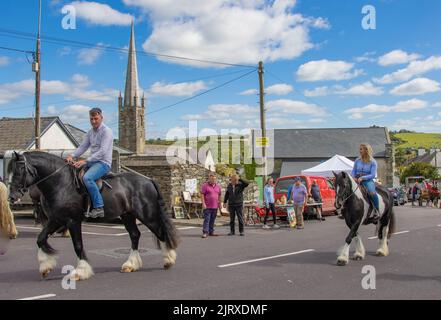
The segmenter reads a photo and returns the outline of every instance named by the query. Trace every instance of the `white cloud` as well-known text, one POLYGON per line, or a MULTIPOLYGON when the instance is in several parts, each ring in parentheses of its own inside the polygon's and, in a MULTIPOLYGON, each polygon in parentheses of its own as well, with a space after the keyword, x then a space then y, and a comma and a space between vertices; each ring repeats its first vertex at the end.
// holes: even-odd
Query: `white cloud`
POLYGON ((311 61, 301 65, 297 71, 297 79, 300 81, 308 81, 310 82, 315 81, 338 80, 345 80, 353 78, 360 75, 364 72, 360 69, 354 70, 354 64, 349 62, 341 61, 330 61, 325 59, 323 60, 315 61, 311 61))
POLYGON ((359 63, 366 62, 374 62, 377 60, 371 56, 373 56, 377 53, 375 52, 367 52, 360 56, 355 58, 354 60, 359 63))
POLYGON ((8 65, 10 61, 9 57, 5 56, 0 56, 0 67, 3 66, 8 65))
POLYGON ((418 59, 421 57, 419 54, 414 54, 416 53, 410 54, 401 50, 394 50, 382 56, 378 59, 378 64, 382 66, 386 66, 400 64, 405 64, 418 59))
POLYGON ((421 95, 427 93, 436 92, 441 91, 440 84, 436 81, 430 79, 424 78, 417 78, 401 85, 397 86, 390 91, 391 94, 396 95, 421 95))
MULTIPOLYGON (((265 92, 266 94, 285 95, 293 91, 293 87, 291 85, 280 83, 282 84, 276 84, 265 88, 265 92)), ((240 92, 239 95, 256 95, 258 94, 258 90, 256 89, 251 89, 240 92)))
POLYGON ((346 114, 350 114, 350 119, 361 119, 364 113, 388 113, 392 112, 403 113, 415 110, 423 109, 427 107, 428 103, 426 101, 415 99, 404 101, 399 102, 394 105, 390 106, 386 105, 370 104, 364 107, 354 108, 348 109, 343 112, 346 114))
POLYGON ((247 105, 239 104, 215 104, 209 106, 205 112, 198 114, 188 114, 181 117, 181 119, 186 121, 197 120, 225 120, 229 119, 233 117, 243 119, 255 119, 259 114, 259 109, 256 107, 252 107, 247 105))
POLYGON ((276 84, 266 88, 266 93, 268 94, 285 95, 293 91, 293 87, 291 85, 283 84, 276 84))
MULTIPOLYGON (((102 55, 104 52, 102 48, 96 47, 92 47, 94 48, 86 48, 80 49, 77 57, 78 61, 78 64, 83 65, 91 65, 95 63, 102 55)), ((104 45, 102 43, 98 43, 99 47, 100 46, 104 45)))
POLYGON ((431 56, 429 59, 423 60, 412 61, 407 67, 386 75, 380 78, 374 78, 374 81, 383 84, 387 84, 391 83, 407 81, 416 76, 419 76, 431 71, 437 70, 441 70, 441 56, 431 56))
POLYGON ((72 123, 84 123, 89 121, 89 111, 91 107, 89 106, 74 104, 75 105, 70 105, 63 108, 58 108, 52 105, 47 108, 46 113, 48 115, 56 116, 60 116, 63 122, 72 123))
POLYGON ((224 119, 222 120, 217 120, 213 122, 218 126, 225 127, 238 127, 240 126, 240 122, 236 120, 230 119, 224 119))
POLYGON ((342 88, 335 91, 336 94, 349 95, 382 95, 384 92, 382 88, 380 87, 376 87, 369 81, 362 84, 352 86, 352 87, 345 89, 342 88))
MULTIPOLYGON (((265 61, 272 61, 296 58, 314 46, 309 37, 310 29, 326 29, 330 27, 327 19, 308 17, 293 12, 297 0, 278 0, 269 2, 262 0, 183 0, 179 1, 167 0, 158 1, 154 0, 124 0, 125 5, 141 7, 150 17, 153 29, 151 34, 143 45, 144 50, 152 52, 161 52, 165 54, 209 60, 253 64, 260 60, 265 61)), ((213 66, 192 61, 191 60, 166 60, 177 63, 201 66, 213 66)))
POLYGON ((280 113, 280 112, 288 114, 296 114, 313 115, 318 117, 327 115, 325 109, 318 106, 314 104, 309 104, 302 101, 298 101, 286 99, 280 99, 278 100, 274 100, 267 102, 266 106, 269 112, 273 112, 280 113))
POLYGON ((331 94, 348 95, 358 95, 362 96, 373 95, 381 95, 384 93, 383 88, 374 86, 370 81, 347 88, 340 86, 329 87, 325 86, 316 88, 312 90, 305 90, 304 93, 307 97, 323 96, 331 94))
POLYGON ((201 81, 197 81, 195 82, 186 82, 170 84, 165 83, 161 82, 156 82, 152 85, 148 91, 151 95, 174 96, 192 96, 202 90, 207 88, 205 82, 201 81))
MULTIPOLYGON (((118 94, 118 91, 108 88, 101 91, 88 89, 92 84, 86 75, 76 74, 71 77, 71 82, 66 82, 58 80, 41 80, 41 91, 42 95, 64 95, 66 99, 77 99, 95 101, 114 101, 118 94)), ((30 96, 34 94, 35 86, 35 79, 27 79, 16 82, 3 84, 0 85, 0 104, 5 104, 24 96, 30 96)))
POLYGON ((246 90, 239 93, 241 95, 256 95, 258 94, 258 90, 256 89, 248 89, 250 90, 246 90))
POLYGON ((441 107, 441 102, 436 102, 438 103, 435 103, 431 106, 436 107, 441 107))
POLYGON ((69 4, 75 8, 76 16, 77 17, 85 20, 89 23, 96 25, 108 26, 113 25, 125 26, 130 25, 133 19, 133 15, 122 13, 105 4, 95 2, 79 1, 75 1, 69 4))
POLYGON ((324 87, 318 87, 312 90, 305 90, 304 93, 305 96, 309 97, 324 96, 329 94, 330 92, 327 86, 322 86, 324 87))

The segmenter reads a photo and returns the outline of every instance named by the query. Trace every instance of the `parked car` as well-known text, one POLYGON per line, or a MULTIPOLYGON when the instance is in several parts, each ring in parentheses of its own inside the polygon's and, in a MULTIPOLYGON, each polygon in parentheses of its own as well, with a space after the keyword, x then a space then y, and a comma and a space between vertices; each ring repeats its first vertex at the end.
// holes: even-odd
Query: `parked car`
MULTIPOLYGON (((294 184, 294 178, 299 177, 301 181, 306 187, 309 193, 310 193, 312 183, 315 179, 319 185, 322 196, 322 209, 323 215, 330 215, 335 214, 336 210, 335 205, 335 191, 333 183, 325 177, 317 176, 312 176, 294 175, 292 176, 286 176, 280 177, 276 180, 275 189, 275 197, 276 203, 281 201, 282 197, 286 197, 289 187, 294 184)), ((284 210, 277 210, 277 216, 286 216, 286 211, 284 210)))
POLYGON ((398 187, 394 188, 388 188, 389 192, 393 195, 394 203, 395 206, 402 205, 404 205, 406 202, 406 194, 402 188, 401 187, 398 187))

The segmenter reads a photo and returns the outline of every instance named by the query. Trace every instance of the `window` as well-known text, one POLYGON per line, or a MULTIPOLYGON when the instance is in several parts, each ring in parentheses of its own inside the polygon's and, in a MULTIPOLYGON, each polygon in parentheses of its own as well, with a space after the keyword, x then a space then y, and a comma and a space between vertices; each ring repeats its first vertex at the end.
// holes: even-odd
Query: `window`
MULTIPOLYGON (((287 193, 290 186, 294 184, 294 178, 286 178, 288 179, 279 180, 276 186, 276 188, 275 193, 280 194, 285 194, 287 193)), ((306 180, 302 177, 300 177, 301 179, 302 184, 306 186, 306 180)))

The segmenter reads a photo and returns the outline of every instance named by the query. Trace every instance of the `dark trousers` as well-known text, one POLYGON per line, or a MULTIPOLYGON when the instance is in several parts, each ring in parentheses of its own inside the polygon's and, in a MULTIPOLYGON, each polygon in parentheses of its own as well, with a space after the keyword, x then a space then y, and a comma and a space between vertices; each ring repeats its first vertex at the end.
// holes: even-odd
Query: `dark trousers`
POLYGON ((264 220, 264 224, 268 223, 267 222, 268 216, 270 211, 271 211, 273 215, 273 220, 275 225, 276 223, 276 212, 274 203, 269 203, 269 207, 266 207, 266 212, 264 220))
POLYGON ((212 234, 214 231, 214 225, 217 214, 218 209, 216 208, 213 209, 207 208, 203 210, 204 215, 203 232, 205 234, 212 234))
POLYGON ((244 227, 243 208, 243 204, 239 204, 241 205, 229 205, 230 221, 230 229, 231 233, 235 234, 235 217, 237 214, 239 225, 239 232, 242 233, 244 232, 244 227))

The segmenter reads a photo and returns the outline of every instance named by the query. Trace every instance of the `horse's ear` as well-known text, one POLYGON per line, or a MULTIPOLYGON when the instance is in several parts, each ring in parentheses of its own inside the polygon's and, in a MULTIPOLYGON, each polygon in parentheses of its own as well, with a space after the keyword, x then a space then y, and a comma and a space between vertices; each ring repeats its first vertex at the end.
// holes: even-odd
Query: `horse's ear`
POLYGON ((333 174, 336 179, 337 177, 337 175, 335 171, 332 171, 333 174))
POLYGON ((18 160, 18 155, 16 151, 13 151, 13 158, 14 160, 18 160))

